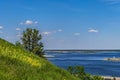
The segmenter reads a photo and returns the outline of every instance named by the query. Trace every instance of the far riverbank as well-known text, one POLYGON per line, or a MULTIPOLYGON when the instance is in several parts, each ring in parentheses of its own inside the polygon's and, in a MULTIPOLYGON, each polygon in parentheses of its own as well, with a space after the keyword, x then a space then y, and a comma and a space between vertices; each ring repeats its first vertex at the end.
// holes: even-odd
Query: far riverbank
POLYGON ((106 80, 120 80, 120 77, 116 77, 106 76, 101 76, 106 80))
POLYGON ((120 58, 116 58, 115 57, 111 58, 105 58, 105 60, 110 61, 115 61, 120 62, 120 58))

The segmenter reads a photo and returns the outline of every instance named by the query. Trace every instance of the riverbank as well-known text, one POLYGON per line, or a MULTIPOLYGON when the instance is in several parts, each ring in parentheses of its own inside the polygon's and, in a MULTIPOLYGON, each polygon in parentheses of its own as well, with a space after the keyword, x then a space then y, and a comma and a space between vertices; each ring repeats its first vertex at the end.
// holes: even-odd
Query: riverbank
POLYGON ((120 80, 120 77, 116 77, 106 76, 101 76, 106 80, 120 80))
POLYGON ((120 58, 116 58, 114 57, 112 58, 105 58, 105 60, 112 61, 120 61, 120 58))

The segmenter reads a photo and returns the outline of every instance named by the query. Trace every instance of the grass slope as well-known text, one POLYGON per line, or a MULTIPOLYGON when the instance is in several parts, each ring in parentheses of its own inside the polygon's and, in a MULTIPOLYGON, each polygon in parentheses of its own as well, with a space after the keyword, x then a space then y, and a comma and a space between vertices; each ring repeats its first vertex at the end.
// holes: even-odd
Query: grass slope
POLYGON ((0 80, 80 80, 71 75, 65 70, 61 69, 50 63, 50 62, 39 57, 34 55, 34 54, 28 52, 15 46, 12 44, 2 39, 0 39, 0 80))

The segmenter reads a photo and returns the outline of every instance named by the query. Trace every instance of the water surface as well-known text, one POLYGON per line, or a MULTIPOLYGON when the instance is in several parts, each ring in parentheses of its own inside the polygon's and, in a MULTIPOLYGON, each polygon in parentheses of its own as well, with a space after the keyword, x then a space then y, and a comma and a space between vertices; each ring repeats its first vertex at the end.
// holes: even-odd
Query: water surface
POLYGON ((48 52, 47 54, 55 56, 54 58, 48 58, 49 62, 50 61, 59 67, 61 67, 67 69, 68 66, 73 66, 77 65, 86 67, 85 68, 85 71, 88 73, 90 73, 94 75, 110 76, 115 76, 120 77, 120 62, 106 61, 105 62, 104 58, 109 58, 107 57, 111 58, 115 56, 116 57, 120 57, 120 52, 114 52, 98 53, 91 53, 85 54, 87 53, 74 52, 62 53, 52 52, 48 52))

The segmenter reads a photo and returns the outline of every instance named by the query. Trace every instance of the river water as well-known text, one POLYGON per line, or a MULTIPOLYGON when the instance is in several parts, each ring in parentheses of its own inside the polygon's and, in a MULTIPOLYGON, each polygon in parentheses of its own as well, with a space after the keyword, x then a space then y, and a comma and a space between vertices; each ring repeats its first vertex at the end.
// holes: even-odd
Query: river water
POLYGON ((67 69, 68 66, 83 66, 85 67, 85 71, 88 73, 95 75, 109 76, 113 76, 120 77, 120 62, 107 61, 103 60, 106 58, 119 57, 120 57, 120 52, 108 52, 102 53, 104 52, 100 53, 87 53, 75 52, 61 53, 53 52, 49 52, 46 54, 54 56, 54 58, 48 58, 49 62, 50 60, 51 62, 59 67, 66 69, 67 69))

